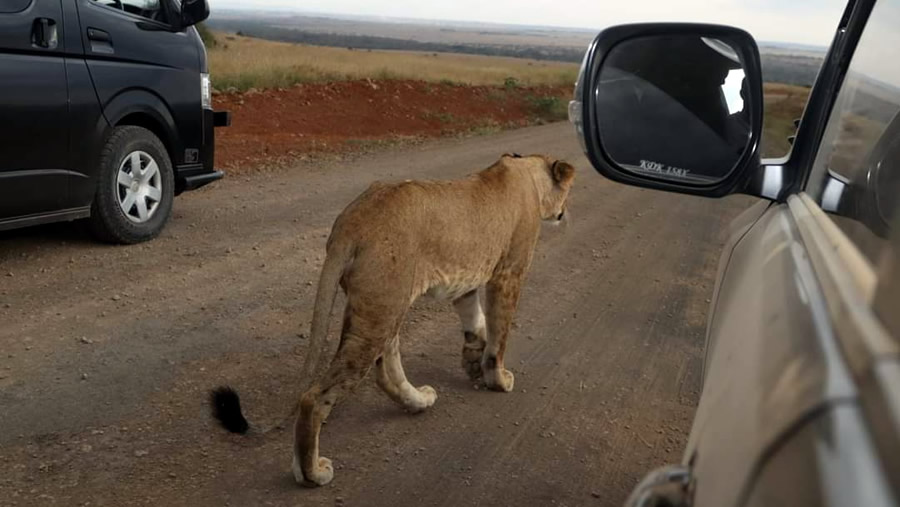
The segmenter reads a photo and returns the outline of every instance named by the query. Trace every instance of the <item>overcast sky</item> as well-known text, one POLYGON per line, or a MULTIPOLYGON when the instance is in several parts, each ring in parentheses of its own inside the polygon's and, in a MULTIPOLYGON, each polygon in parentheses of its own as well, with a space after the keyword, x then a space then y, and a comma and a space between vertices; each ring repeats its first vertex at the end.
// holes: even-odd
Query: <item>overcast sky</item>
POLYGON ((645 21, 689 21, 722 23, 741 27, 752 33, 758 40, 794 42, 827 46, 830 42, 846 0, 548 0, 455 0, 449 1, 403 0, 209 0, 212 7, 244 8, 265 7, 289 8, 310 12, 445 20, 478 21, 517 24, 597 28, 619 23, 645 21))

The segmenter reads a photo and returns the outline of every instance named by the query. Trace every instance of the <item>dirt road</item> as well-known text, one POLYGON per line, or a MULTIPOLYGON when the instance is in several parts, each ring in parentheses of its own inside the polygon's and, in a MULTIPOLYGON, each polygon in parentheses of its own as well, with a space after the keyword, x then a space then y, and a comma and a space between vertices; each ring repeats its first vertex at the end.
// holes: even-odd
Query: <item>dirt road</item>
POLYGON ((650 468, 679 460, 698 396, 702 345, 708 304, 725 225, 750 202, 743 198, 708 200, 638 190, 610 183, 588 168, 568 125, 556 124, 477 138, 444 140, 350 160, 313 163, 284 171, 231 178, 177 200, 173 219, 159 240, 128 248, 98 245, 71 225, 46 227, 0 234, 0 505, 342 505, 351 506, 456 505, 620 505, 638 479, 650 468), (502 394, 475 389, 458 364, 462 337, 450 304, 425 300, 418 302, 401 335, 407 373, 413 383, 434 385, 439 399, 431 411, 412 417, 397 408, 367 379, 352 398, 335 409, 323 432, 322 453, 335 461, 336 477, 330 486, 312 491, 296 487, 290 474, 290 431, 243 437, 227 434, 211 422, 206 405, 207 389, 226 382, 240 390, 250 422, 268 425, 284 417, 296 398, 313 297, 329 226, 343 206, 375 179, 452 178, 489 165, 504 151, 545 152, 573 161, 580 171, 570 206, 571 221, 567 230, 546 227, 522 299, 507 358, 517 380, 514 393, 502 394))

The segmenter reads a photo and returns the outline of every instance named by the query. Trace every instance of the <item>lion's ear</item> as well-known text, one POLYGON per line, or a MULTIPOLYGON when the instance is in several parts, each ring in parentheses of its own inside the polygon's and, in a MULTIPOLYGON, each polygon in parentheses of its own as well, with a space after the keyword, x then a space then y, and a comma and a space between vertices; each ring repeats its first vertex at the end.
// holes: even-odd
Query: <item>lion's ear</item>
POLYGON ((556 160, 551 167, 551 173, 554 181, 559 184, 570 181, 574 178, 575 172, 575 168, 570 164, 561 160, 556 160))
POLYGON ((501 158, 505 157, 518 158, 522 158, 522 155, 521 155, 517 153, 504 153, 501 158))

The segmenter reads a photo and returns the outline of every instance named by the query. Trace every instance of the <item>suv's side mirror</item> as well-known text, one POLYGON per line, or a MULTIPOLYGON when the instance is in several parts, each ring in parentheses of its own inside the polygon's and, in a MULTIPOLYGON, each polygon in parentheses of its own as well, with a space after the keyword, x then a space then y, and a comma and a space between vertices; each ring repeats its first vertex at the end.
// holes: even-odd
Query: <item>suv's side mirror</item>
POLYGON ((181 0, 181 14, 180 23, 182 28, 192 26, 205 20, 209 17, 210 11, 207 0, 181 0))
POLYGON ((576 86, 575 99, 570 105, 570 119, 576 126, 584 151, 595 168, 610 179, 634 185, 708 196, 721 196, 740 188, 753 177, 759 165, 758 150, 762 124, 763 101, 759 52, 755 42, 749 34, 739 29, 714 25, 656 23, 618 26, 606 29, 597 36, 586 53, 576 86))

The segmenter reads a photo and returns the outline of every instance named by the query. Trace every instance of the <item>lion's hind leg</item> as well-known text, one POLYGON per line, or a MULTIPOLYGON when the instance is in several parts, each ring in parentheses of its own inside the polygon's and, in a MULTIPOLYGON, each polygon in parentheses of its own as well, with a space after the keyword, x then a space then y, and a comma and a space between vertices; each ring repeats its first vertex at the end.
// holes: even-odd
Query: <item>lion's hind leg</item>
POLYGON ((300 402, 300 410, 295 425, 294 454, 292 469, 296 482, 306 486, 321 486, 329 483, 333 477, 333 468, 330 460, 319 456, 319 436, 322 425, 335 405, 355 388, 369 371, 385 340, 381 339, 371 340, 355 335, 351 332, 345 332, 342 337, 340 346, 328 370, 321 379, 302 395, 300 402))
POLYGON ((507 269, 499 271, 487 285, 486 290, 488 313, 488 337, 482 361, 482 368, 485 384, 488 388, 509 393, 513 388, 515 375, 504 367, 504 357, 511 326, 518 302, 524 270, 507 269))
POLYGON ((394 401, 414 413, 421 412, 434 404, 437 397, 436 392, 431 386, 425 385, 418 388, 412 386, 406 377, 402 365, 399 347, 399 335, 395 334, 395 336, 385 344, 382 356, 376 359, 376 380, 381 389, 394 401))

